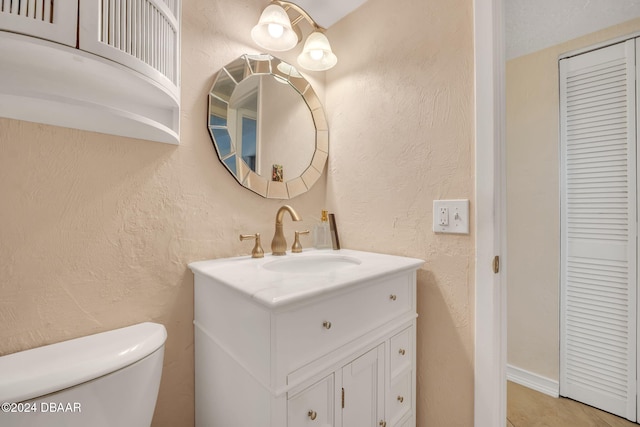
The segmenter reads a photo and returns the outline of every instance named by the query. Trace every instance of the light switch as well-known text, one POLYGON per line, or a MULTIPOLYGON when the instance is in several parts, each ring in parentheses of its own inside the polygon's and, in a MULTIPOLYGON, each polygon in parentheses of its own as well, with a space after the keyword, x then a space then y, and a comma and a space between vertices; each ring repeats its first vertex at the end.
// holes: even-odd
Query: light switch
POLYGON ((433 231, 437 233, 469 234, 469 200, 465 199, 459 200, 433 200, 433 231))

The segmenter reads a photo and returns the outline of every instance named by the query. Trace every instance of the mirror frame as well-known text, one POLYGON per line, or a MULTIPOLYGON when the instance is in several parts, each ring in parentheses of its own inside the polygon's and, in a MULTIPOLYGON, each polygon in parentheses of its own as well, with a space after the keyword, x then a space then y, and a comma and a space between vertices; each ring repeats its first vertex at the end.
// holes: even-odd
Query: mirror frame
MULTIPOLYGON (((219 160, 240 185, 265 198, 278 199, 290 199, 306 192, 315 184, 322 174, 328 158, 329 141, 328 126, 324 110, 318 97, 308 81, 291 65, 269 54, 244 54, 221 69, 217 74, 209 92, 207 126, 219 160), (255 75, 270 75, 284 83, 286 83, 300 95, 311 113, 315 132, 315 149, 311 160, 300 176, 292 177, 283 182, 274 181, 255 173, 235 151, 234 136, 230 135, 228 128, 228 117, 224 117, 224 124, 212 124, 212 108, 214 104, 228 112, 230 98, 233 91, 229 92, 228 88, 219 90, 215 89, 232 82, 234 90, 243 81, 255 75), (225 133, 229 139, 230 153, 222 153, 215 133, 225 133), (232 170, 227 162, 232 161, 235 156, 236 173, 232 170), (281 63, 286 66, 278 67, 281 63)), ((222 119, 221 115, 215 114, 218 118, 222 119)))

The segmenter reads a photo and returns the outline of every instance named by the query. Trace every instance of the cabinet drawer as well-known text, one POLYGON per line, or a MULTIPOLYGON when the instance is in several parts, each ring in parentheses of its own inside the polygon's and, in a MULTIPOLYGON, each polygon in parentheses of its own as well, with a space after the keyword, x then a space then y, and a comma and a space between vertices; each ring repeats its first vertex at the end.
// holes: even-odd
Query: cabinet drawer
POLYGON ((289 398, 287 402, 287 418, 289 427, 311 426, 334 427, 334 374, 332 374, 289 398))
POLYGON ((405 416, 408 412, 412 410, 412 371, 408 371, 407 373, 400 376, 394 381, 392 381, 390 394, 388 397, 389 417, 392 426, 397 424, 398 421, 405 416))
POLYGON ((285 359, 283 368, 288 372, 357 338, 390 320, 411 310, 413 293, 409 276, 404 275, 377 282, 345 294, 338 295, 291 311, 278 313, 275 320, 278 353, 285 359))
POLYGON ((413 332, 412 328, 408 328, 392 337, 390 341, 390 368, 391 378, 393 379, 404 370, 411 368, 413 357, 413 339, 412 341, 413 332))

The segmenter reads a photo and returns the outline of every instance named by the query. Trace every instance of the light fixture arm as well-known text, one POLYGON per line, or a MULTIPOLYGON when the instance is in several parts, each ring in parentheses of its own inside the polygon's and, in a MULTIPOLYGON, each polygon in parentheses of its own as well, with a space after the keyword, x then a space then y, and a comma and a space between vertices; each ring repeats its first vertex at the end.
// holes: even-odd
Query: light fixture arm
POLYGON ((313 27, 315 31, 319 31, 323 33, 327 30, 326 29, 317 24, 309 14, 303 9, 299 6, 293 3, 288 1, 278 0, 272 0, 270 4, 276 4, 282 7, 286 11, 292 9, 300 15, 291 21, 292 27, 295 26, 304 19, 313 27))

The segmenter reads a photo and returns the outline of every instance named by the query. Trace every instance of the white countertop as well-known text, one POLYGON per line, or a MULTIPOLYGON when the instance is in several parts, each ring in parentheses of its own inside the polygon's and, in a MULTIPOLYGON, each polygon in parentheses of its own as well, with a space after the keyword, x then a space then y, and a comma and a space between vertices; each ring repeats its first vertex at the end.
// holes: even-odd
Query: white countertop
POLYGON ((416 270, 423 264, 423 260, 405 257, 344 249, 338 250, 319 250, 309 249, 297 254, 287 252, 286 256, 274 256, 266 253, 264 258, 254 259, 249 256, 201 261, 190 263, 189 267, 194 273, 210 277, 244 294, 267 307, 274 308, 366 281, 405 271, 416 270), (278 263, 305 258, 311 263, 326 257, 348 261, 343 267, 335 270, 315 271, 297 271, 285 272, 273 271, 268 268, 278 263))

